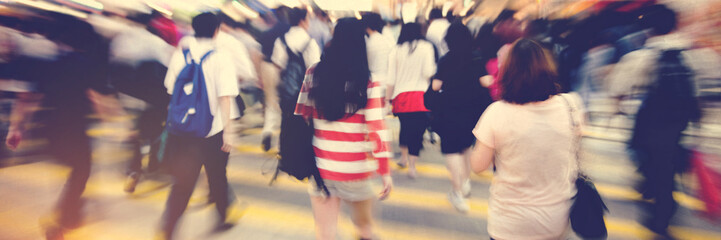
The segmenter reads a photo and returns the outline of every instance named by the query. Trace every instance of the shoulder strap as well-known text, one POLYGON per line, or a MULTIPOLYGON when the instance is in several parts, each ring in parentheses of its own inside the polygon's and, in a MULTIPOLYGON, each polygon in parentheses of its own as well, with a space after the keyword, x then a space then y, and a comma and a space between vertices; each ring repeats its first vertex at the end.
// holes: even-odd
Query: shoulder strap
POLYGON ((201 63, 205 61, 204 60, 208 57, 213 53, 214 53, 215 50, 211 50, 209 51, 201 57, 200 61, 201 63))
POLYGON ((280 38, 281 41, 285 47, 288 54, 296 56, 302 59, 303 59, 303 52, 307 49, 310 44, 311 41, 313 41, 312 37, 308 42, 307 41, 303 48, 299 53, 296 53, 291 50, 288 45, 284 33, 280 38))
POLYGON ((574 138, 572 142, 574 154, 578 169, 579 176, 584 175, 581 170, 580 154, 580 150, 581 132, 579 123, 576 121, 575 117, 577 109, 576 109, 575 105, 570 102, 565 94, 558 95, 563 99, 568 109, 568 114, 571 125, 571 130, 574 135, 574 138))

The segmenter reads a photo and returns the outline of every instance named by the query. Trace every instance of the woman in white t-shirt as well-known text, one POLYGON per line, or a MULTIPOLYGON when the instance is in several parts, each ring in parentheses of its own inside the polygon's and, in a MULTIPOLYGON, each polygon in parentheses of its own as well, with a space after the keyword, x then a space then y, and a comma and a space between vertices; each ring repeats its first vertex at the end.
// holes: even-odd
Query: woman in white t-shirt
POLYGON ((405 23, 402 28, 398 43, 389 55, 388 82, 388 90, 394 115, 398 116, 400 123, 400 130, 399 143, 402 155, 398 165, 409 167, 409 177, 416 178, 415 164, 422 148, 423 135, 430 123, 429 116, 429 111, 424 104, 423 96, 430 83, 430 79, 436 71, 435 56, 433 45, 425 40, 421 32, 421 26, 417 23, 405 23))
MULTIPOLYGON (((574 183, 576 177, 577 167, 573 145, 574 137, 569 116, 570 110, 566 100, 577 108, 581 106, 579 97, 572 95, 559 95, 556 67, 551 54, 535 41, 527 39, 519 39, 513 45, 506 60, 501 67, 499 78, 501 90, 501 100, 490 105, 483 114, 473 132, 478 140, 472 154, 471 167, 474 172, 479 173, 487 169, 492 163, 495 168, 494 176, 490 189, 488 233, 494 239, 563 239, 569 230, 569 214, 576 189, 574 183)), ((583 111, 576 111, 574 117, 580 121, 583 111)))

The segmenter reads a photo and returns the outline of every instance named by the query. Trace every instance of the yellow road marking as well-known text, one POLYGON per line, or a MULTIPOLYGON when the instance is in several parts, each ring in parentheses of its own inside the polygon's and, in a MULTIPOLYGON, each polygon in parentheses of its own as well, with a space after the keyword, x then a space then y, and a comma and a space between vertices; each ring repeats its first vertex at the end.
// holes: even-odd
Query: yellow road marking
MULTIPOLYGON (((396 187, 388 200, 384 201, 384 205, 410 207, 430 210, 438 212, 454 212, 453 208, 445 198, 444 194, 422 190, 410 189, 396 187)), ((25 165, 21 171, 8 171, 16 167, 6 168, 2 175, 19 183, 41 186, 47 185, 48 181, 57 182, 67 176, 67 168, 47 163, 36 163, 31 166, 25 165), (40 178, 36 176, 45 176, 40 178)), ((607 218, 607 225, 612 236, 646 239, 651 235, 649 231, 633 221, 611 218, 607 218)), ((228 168, 229 181, 260 186, 267 185, 268 177, 260 177, 259 172, 240 168, 228 168)), ((99 182, 92 180, 88 183, 87 196, 125 195, 120 190, 122 185, 121 181, 115 181, 115 187, 109 187, 107 181, 99 182)), ((684 227, 671 227, 670 232, 683 239, 718 239, 721 234, 707 231, 684 227)), ((304 192, 307 186, 306 184, 283 177, 280 177, 278 182, 273 186, 286 190, 304 192)), ((487 215, 488 202, 481 199, 471 199, 471 217, 486 219, 487 215)), ((144 201, 153 201, 162 206, 168 190, 165 189, 138 199, 144 201)), ((202 204, 203 197, 197 197, 195 194, 191 204, 202 204)), ((257 199, 256 202, 266 202, 261 199, 257 199)), ((305 218, 305 222, 312 218, 305 218)))
MULTIPOLYGON (((621 187, 595 182, 596 187, 603 197, 616 200, 627 200, 636 201, 641 200, 641 196, 635 191, 625 187, 621 187)), ((417 163, 417 171, 421 176, 440 179, 441 178, 448 179, 450 176, 445 166, 440 164, 426 163, 417 163)), ((703 202, 682 192, 674 192, 674 196, 676 200, 680 205, 692 210, 701 211, 705 211, 705 206, 703 202)), ((277 150, 271 149, 272 154, 263 152, 259 146, 247 145, 237 145, 236 149, 241 152, 245 153, 270 155, 274 156, 277 154, 277 150)), ((491 171, 485 171, 477 175, 472 175, 471 178, 476 181, 490 183, 493 176, 491 171)), ((389 163, 393 166, 392 168, 397 171, 405 172, 405 170, 392 163, 389 163)))

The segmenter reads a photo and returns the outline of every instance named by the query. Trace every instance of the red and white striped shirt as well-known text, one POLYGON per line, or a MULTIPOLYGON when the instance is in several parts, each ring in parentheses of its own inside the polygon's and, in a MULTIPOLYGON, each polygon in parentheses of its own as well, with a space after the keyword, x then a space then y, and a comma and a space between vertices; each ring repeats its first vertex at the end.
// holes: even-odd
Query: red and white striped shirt
POLYGON ((308 99, 308 93, 312 85, 313 73, 316 66, 312 66, 306 73, 305 78, 294 113, 308 118, 312 117, 315 130, 313 143, 317 166, 323 179, 338 181, 351 181, 367 179, 375 172, 381 175, 389 174, 388 160, 392 155, 390 148, 390 133, 386 128, 383 109, 384 93, 381 82, 369 80, 368 89, 368 98, 366 107, 337 121, 328 121, 319 117, 312 101, 308 99), (373 156, 371 160, 369 152, 373 156))

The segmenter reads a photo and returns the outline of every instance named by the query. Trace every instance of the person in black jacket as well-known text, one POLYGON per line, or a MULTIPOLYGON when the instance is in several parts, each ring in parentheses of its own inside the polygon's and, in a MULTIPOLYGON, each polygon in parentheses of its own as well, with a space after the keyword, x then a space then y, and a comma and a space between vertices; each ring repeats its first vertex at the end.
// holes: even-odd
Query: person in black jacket
POLYGON ((446 159, 447 166, 451 174, 452 190, 449 194, 449 199, 459 212, 468 212, 469 206, 466 197, 470 194, 469 167, 468 149, 474 144, 475 138, 471 132, 484 110, 492 101, 489 90, 481 85, 478 79, 485 74, 484 64, 480 58, 476 58, 472 53, 472 36, 467 27, 460 23, 454 23, 449 28, 445 39, 449 47, 449 53, 440 59, 437 68, 437 72, 432 83, 432 90, 439 92, 437 102, 429 105, 434 105, 431 110, 433 117, 432 126, 435 132, 441 136, 441 150, 446 159))

